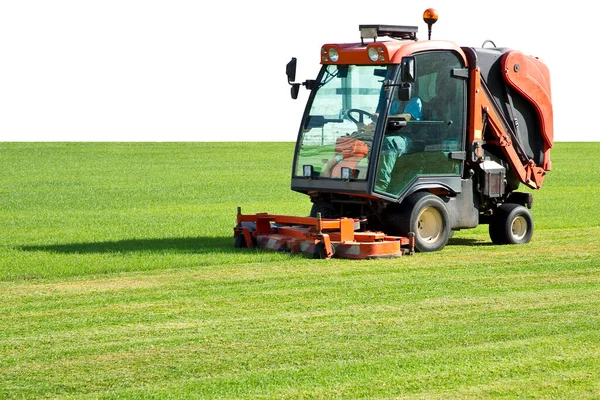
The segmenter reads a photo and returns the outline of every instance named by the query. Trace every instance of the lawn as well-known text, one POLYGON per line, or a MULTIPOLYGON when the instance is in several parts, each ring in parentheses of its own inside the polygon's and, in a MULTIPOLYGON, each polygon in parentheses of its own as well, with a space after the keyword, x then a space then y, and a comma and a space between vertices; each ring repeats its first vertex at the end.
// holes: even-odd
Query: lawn
POLYGON ((518 246, 491 245, 486 226, 456 233, 444 251, 382 260, 314 260, 295 255, 234 248, 232 235, 237 206, 245 213, 266 212, 307 216, 311 204, 305 196, 289 190, 293 143, 0 143, 0 346, 0 398, 47 398, 358 399, 468 399, 515 398, 600 399, 600 157, 600 143, 557 143, 552 155, 554 166, 534 200, 535 233, 530 244, 518 246))

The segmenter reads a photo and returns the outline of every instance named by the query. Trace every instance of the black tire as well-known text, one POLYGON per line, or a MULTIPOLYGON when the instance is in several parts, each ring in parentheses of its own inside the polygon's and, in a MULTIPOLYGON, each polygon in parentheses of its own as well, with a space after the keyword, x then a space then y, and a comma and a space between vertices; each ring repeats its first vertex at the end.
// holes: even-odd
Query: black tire
POLYGON ((503 231, 504 229, 501 223, 499 223, 499 218, 498 214, 501 212, 497 209, 493 216, 490 218, 489 223, 488 230, 491 241, 495 244, 500 245, 505 244, 503 231))
MULTIPOLYGON (((248 243, 246 242, 246 238, 242 230, 240 232, 234 239, 234 247, 237 248, 246 248, 248 247, 248 243)), ((241 226, 249 229, 251 233, 255 231, 256 229, 256 223, 252 222, 243 222, 241 226)), ((252 247, 256 247, 256 239, 252 234, 251 237, 252 247)))
POLYGON ((331 203, 325 200, 321 199, 314 199, 313 202, 310 213, 310 217, 317 217, 317 214, 320 213, 322 218, 336 218, 338 217, 337 213, 335 209, 331 203))
POLYGON ((415 250, 421 252, 429 252, 438 251, 444 248, 447 243, 450 236, 449 215, 446 207, 443 201, 437 196, 427 192, 417 192, 405 199, 401 206, 402 207, 400 211, 390 214, 387 221, 388 231, 400 236, 408 236, 409 231, 415 233, 415 250))
POLYGON ((508 244, 522 244, 529 243, 533 235, 534 224, 530 211, 525 207, 521 205, 512 203, 505 203, 496 209, 490 221, 489 228, 490 237, 493 243, 501 245, 508 244))
MULTIPOLYGON (((318 259, 326 259, 326 251, 324 242, 320 242, 315 245, 313 252, 313 258, 318 259)), ((335 248, 332 244, 332 258, 335 254, 335 248)))
POLYGON ((234 247, 237 248, 245 248, 247 247, 245 238, 243 233, 241 233, 236 236, 235 235, 234 243, 234 247))

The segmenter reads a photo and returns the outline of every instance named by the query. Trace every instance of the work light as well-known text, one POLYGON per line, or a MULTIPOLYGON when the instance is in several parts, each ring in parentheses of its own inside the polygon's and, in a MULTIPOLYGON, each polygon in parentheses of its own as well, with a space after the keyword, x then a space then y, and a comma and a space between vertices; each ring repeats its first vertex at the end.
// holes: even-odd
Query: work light
POLYGON ((311 165, 303 165, 303 176, 307 178, 311 178, 313 174, 313 166, 311 165))
POLYGON ((351 174, 351 168, 347 167, 342 167, 341 170, 342 179, 346 180, 350 180, 351 174))

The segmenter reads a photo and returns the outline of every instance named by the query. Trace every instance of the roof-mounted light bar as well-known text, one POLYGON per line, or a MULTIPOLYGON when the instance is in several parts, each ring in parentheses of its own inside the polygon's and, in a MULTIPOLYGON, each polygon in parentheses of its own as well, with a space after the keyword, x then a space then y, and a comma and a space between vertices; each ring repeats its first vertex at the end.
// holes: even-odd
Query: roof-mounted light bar
POLYGON ((364 38, 372 38, 375 43, 377 37, 386 36, 398 39, 402 39, 417 40, 416 34, 418 30, 418 26, 408 26, 386 25, 359 25, 359 29, 361 34, 361 42, 364 46, 364 38))

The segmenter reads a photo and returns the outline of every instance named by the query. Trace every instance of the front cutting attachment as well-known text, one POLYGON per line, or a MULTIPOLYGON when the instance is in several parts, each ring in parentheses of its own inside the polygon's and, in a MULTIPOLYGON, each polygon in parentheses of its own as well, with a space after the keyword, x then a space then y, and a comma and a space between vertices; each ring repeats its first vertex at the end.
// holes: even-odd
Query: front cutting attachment
POLYGON ((360 231, 360 220, 351 218, 323 219, 319 213, 316 217, 299 217, 261 213, 250 215, 244 215, 238 206, 237 223, 234 229, 235 248, 258 248, 293 253, 300 253, 316 258, 323 258, 328 259, 333 257, 353 259, 364 259, 397 257, 403 255, 414 254, 414 236, 411 232, 407 237, 389 236, 382 232, 366 231, 360 231))

